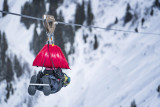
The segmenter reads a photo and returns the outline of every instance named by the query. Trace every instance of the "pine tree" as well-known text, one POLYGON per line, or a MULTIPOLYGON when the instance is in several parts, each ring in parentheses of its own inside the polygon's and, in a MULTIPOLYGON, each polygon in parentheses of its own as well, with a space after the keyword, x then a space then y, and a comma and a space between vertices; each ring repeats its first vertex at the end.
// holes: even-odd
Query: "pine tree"
POLYGON ((36 25, 34 29, 33 40, 30 44, 30 50, 33 50, 33 52, 36 56, 39 51, 39 49, 38 46, 39 48, 38 41, 40 43, 38 34, 36 29, 37 27, 36 25))
POLYGON ((92 12, 91 6, 91 2, 89 1, 88 5, 87 14, 87 25, 91 25, 93 22, 94 16, 92 12))
POLYGON ((10 96, 9 85, 9 83, 7 83, 6 90, 7 91, 6 96, 6 97, 5 101, 6 99, 6 103, 10 96))
POLYGON ((144 17, 143 19, 142 17, 141 22, 142 27, 145 21, 144 17))
POLYGON ((1 30, 0 32, 0 69, 1 67, 0 72, 0 80, 2 80, 2 63, 1 52, 1 48, 2 50, 1 45, 2 47, 1 38, 1 30))
MULTIPOLYGON (((68 60, 68 59, 65 49, 64 45, 65 43, 65 38, 66 40, 65 34, 68 32, 64 32, 66 31, 61 29, 64 29, 64 25, 60 25, 56 27, 54 38, 55 42, 55 44, 59 46, 64 54, 67 60, 68 60)), ((63 21, 64 20, 62 12, 60 10, 60 14, 59 12, 57 19, 60 21, 63 21)))
MULTIPOLYGON (((3 7, 3 11, 7 11, 8 13, 9 9, 8 5, 7 0, 4 0, 3 7)), ((3 17, 6 16, 6 13, 3 13, 2 15, 3 17)))
POLYGON ((74 53, 74 48, 73 44, 74 42, 75 34, 74 30, 72 26, 65 26, 63 37, 64 39, 64 43, 70 42, 69 43, 71 44, 69 53, 67 54, 71 54, 74 53))
POLYGON ((98 47, 98 45, 97 36, 95 34, 94 39, 94 41, 95 39, 93 48, 95 51, 98 47))
POLYGON ((88 34, 86 35, 83 34, 83 37, 84 43, 87 43, 88 34))
POLYGON ((2 34, 2 36, 0 32, 1 37, 0 35, 1 39, 1 43, 0 46, 1 44, 0 49, 0 69, 1 67, 0 74, 0 80, 6 79, 5 78, 5 76, 6 72, 5 72, 7 67, 6 66, 6 60, 5 62, 6 57, 6 53, 8 46, 7 41, 5 37, 5 33, 2 34))
POLYGON ((152 7, 150 14, 152 17, 154 13, 154 11, 152 7))
POLYGON ((22 75, 23 71, 22 67, 21 66, 19 61, 18 60, 16 55, 15 54, 14 61, 14 71, 16 72, 16 76, 19 77, 22 75))
POLYGON ((126 12, 124 19, 124 24, 128 23, 130 20, 131 22, 131 20, 133 16, 129 10, 131 9, 129 2, 127 5, 126 12))
POLYGON ((42 29, 42 30, 39 36, 39 40, 37 40, 38 49, 37 53, 38 55, 38 53, 46 43, 47 39, 47 37, 45 29, 42 29))
POLYGON ((5 101, 6 103, 9 98, 12 93, 13 95, 13 90, 14 92, 13 87, 11 83, 7 83, 6 90, 7 91, 6 96, 6 97, 5 101))
MULTIPOLYGON (((45 0, 38 0, 40 1, 36 0, 34 0, 30 3, 31 2, 26 2, 25 4, 21 9, 21 11, 22 9, 21 14, 32 16, 38 17, 42 17, 46 10, 45 5, 45 0)), ((21 17, 21 22, 24 23, 25 26, 28 30, 30 26, 30 25, 34 23, 34 24, 38 24, 38 21, 31 19, 27 19, 23 17, 21 17)))
MULTIPOLYGON (((32 6, 32 11, 34 12, 31 14, 37 17, 43 17, 41 16, 45 13, 46 9, 45 4, 45 0, 33 0, 31 4, 32 6)), ((54 1, 55 0, 53 0, 53 1, 54 1)))
POLYGON ((154 2, 155 6, 160 7, 160 3, 159 0, 155 0, 155 4, 154 2))
POLYGON ((124 20, 126 24, 127 23, 130 21, 131 21, 132 17, 133 17, 131 13, 130 12, 126 12, 126 15, 124 20))
POLYGON ((0 53, 1 51, 1 44, 2 46, 1 41, 1 30, 0 33, 0 53))
POLYGON ((127 5, 126 11, 127 9, 127 13, 131 8, 131 7, 129 3, 127 5))
POLYGON ((49 10, 48 14, 52 14, 53 15, 55 19, 57 19, 57 15, 56 10, 58 7, 58 0, 49 0, 49 5, 50 3, 49 10))
POLYGON ((5 65, 6 52, 8 48, 8 46, 5 33, 3 33, 3 35, 1 43, 2 44, 1 47, 1 54, 2 62, 2 66, 5 65))
POLYGON ((137 107, 134 99, 131 103, 131 107, 137 107))
MULTIPOLYGON (((21 7, 21 14, 25 15, 29 15, 32 16, 32 11, 33 13, 32 8, 32 7, 30 3, 28 2, 26 2, 24 6, 21 7)), ((30 26, 30 25, 35 22, 33 21, 35 20, 29 19, 27 19, 23 17, 22 16, 20 21, 23 23, 24 23, 25 26, 28 30, 30 26)))
POLYGON ((118 18, 116 17, 114 24, 117 24, 118 22, 118 18))
POLYGON ((7 65, 6 63, 7 67, 6 74, 6 78, 7 82, 11 82, 13 79, 13 74, 14 76, 13 72, 12 63, 10 59, 8 57, 7 60, 7 65))
MULTIPOLYGON (((78 24, 83 24, 83 23, 85 19, 85 15, 84 4, 84 0, 83 0, 82 5, 78 4, 77 5, 75 17, 75 23, 78 24)), ((74 28, 76 29, 77 30, 81 27, 78 26, 74 28)))
POLYGON ((160 85, 158 85, 157 90, 158 93, 160 93, 160 85))
POLYGON ((135 31, 136 32, 138 32, 138 28, 136 26, 135 31))
MULTIPOLYGON (((0 33, 0 55, 1 55, 1 51, 2 45, 1 38, 2 38, 1 34, 1 30, 0 33)), ((0 57, 1 59, 1 56, 0 57)))
POLYGON ((85 19, 85 5, 84 0, 82 2, 81 11, 82 23, 82 25, 85 19))
POLYGON ((13 79, 13 73, 12 64, 11 60, 7 57, 6 52, 8 48, 8 46, 5 33, 2 34, 4 35, 0 37, 2 37, 1 40, 1 68, 2 70, 0 74, 2 75, 2 78, 5 77, 8 83, 9 82, 13 79), (7 62, 6 60, 7 58, 7 62))

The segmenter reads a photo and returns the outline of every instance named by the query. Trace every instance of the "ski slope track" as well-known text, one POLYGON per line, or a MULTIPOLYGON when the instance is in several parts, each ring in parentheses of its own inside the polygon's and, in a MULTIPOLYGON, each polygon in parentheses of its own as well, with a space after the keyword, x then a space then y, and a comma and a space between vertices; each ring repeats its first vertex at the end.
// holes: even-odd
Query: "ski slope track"
MULTIPOLYGON (((59 92, 49 96, 44 96, 42 92, 37 92, 35 96, 32 97, 27 94, 27 85, 28 87, 30 77, 26 74, 14 82, 16 90, 14 94, 8 99, 8 102, 0 101, 0 107, 13 107, 17 106, 22 107, 26 107, 30 104, 34 107, 55 107, 126 107, 130 107, 132 101, 135 100, 137 107, 160 107, 160 97, 157 91, 157 88, 160 83, 160 35, 150 35, 120 32, 116 31, 107 31, 93 28, 91 33, 88 29, 82 27, 76 31, 74 46, 76 53, 69 55, 70 66, 71 70, 65 70, 64 72, 71 77, 71 83, 59 92), (94 38, 95 34, 97 37, 98 47, 95 51, 93 48, 94 38), (88 34, 87 42, 85 44, 83 37, 84 34, 88 34)), ((133 30, 137 27, 140 32, 145 32, 160 33, 159 26, 160 28, 160 11, 158 8, 154 8, 154 15, 150 17, 150 10, 155 0, 91 0, 92 10, 94 17, 94 25, 102 27, 108 27, 110 24, 112 29, 113 28, 128 30, 133 30), (138 17, 133 24, 134 18, 124 26, 124 18, 126 11, 127 3, 130 4, 132 12, 137 14, 138 17), (141 25, 141 20, 144 16, 145 20, 143 27, 141 25), (113 24, 117 16, 118 22, 117 24, 113 24)), ((33 36, 34 24, 27 30, 21 22, 20 24, 20 17, 9 15, 5 17, 0 19, 0 30, 5 32, 6 34, 9 47, 7 52, 11 52, 17 55, 30 65, 32 75, 35 68, 37 70, 39 69, 31 66, 34 59, 33 53, 29 51, 29 44, 31 41, 33 36)), ((64 0, 64 4, 58 7, 57 13, 61 10, 64 16, 64 21, 67 23, 74 20, 74 18, 76 7, 76 2, 82 3, 82 0, 64 0)), ((27 1, 21 0, 8 0, 9 7, 10 12, 21 13, 21 7, 27 1)), ((1 99, 4 99, 5 93, 5 81, 0 83, 0 93, 1 99)), ((2 9, 3 0, 0 3, 0 9, 2 9)), ((65 45, 67 50, 70 43, 65 45)), ((85 0, 86 4, 89 0, 85 0)))

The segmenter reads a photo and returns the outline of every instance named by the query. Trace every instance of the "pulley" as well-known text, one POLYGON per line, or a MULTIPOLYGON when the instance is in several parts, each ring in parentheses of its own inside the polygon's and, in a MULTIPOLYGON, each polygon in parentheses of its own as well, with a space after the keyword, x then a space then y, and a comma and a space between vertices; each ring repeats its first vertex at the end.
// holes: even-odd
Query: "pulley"
POLYGON ((43 19, 44 19, 43 23, 46 30, 46 32, 48 36, 48 42, 51 41, 53 45, 53 39, 54 33, 56 26, 57 22, 56 24, 54 16, 50 15, 43 15, 43 19))

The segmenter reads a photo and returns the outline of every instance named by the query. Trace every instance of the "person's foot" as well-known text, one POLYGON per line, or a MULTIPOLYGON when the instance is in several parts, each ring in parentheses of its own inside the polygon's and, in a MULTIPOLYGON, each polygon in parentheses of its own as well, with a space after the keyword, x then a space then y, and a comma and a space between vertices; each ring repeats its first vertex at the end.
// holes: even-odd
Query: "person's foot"
MULTIPOLYGON (((32 85, 29 85, 28 89, 28 93, 33 96, 34 94, 35 96, 36 90, 36 86, 32 85)), ((34 74, 31 78, 30 83, 35 83, 36 85, 37 80, 37 76, 35 75, 34 74)))

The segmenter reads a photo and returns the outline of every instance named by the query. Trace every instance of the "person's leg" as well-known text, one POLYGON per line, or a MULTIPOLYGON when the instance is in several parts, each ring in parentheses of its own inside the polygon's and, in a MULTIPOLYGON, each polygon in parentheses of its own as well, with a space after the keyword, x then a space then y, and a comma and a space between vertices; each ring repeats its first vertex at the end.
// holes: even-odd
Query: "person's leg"
MULTIPOLYGON (((33 96, 34 94, 35 96, 36 90, 36 86, 32 85, 29 85, 28 89, 28 93, 33 96)), ((34 74, 31 78, 30 83, 35 83, 36 85, 37 81, 37 76, 35 75, 34 74)))
POLYGON ((51 85, 50 83, 51 87, 51 93, 55 93, 59 91, 61 89, 62 85, 62 81, 61 80, 56 78, 55 76, 51 75, 50 74, 51 85))
POLYGON ((51 92, 50 81, 49 76, 43 76, 42 79, 43 84, 48 84, 50 86, 43 86, 43 91, 44 95, 48 96, 51 92))

